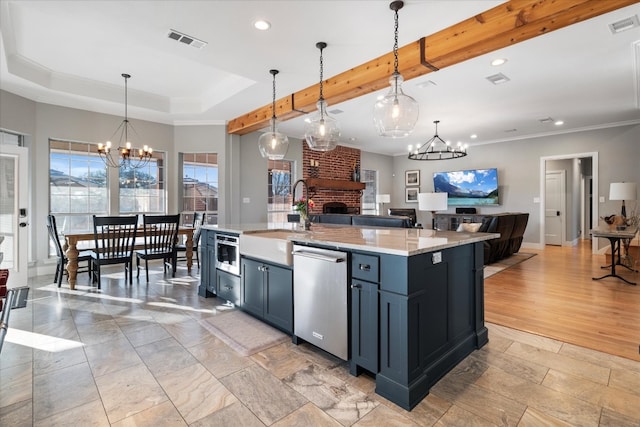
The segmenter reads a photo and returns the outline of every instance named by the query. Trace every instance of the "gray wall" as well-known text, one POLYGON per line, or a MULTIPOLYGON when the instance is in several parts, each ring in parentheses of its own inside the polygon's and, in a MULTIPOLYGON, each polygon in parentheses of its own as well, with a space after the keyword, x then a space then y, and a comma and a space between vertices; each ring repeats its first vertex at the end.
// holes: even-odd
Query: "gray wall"
MULTIPOLYGON (((490 167, 497 167, 499 171, 501 206, 481 208, 481 214, 508 211, 524 211, 530 213, 530 220, 524 238, 525 244, 538 244, 540 240, 540 205, 533 200, 540 195, 540 158, 580 153, 597 152, 599 156, 598 194, 605 197, 605 202, 599 204, 599 216, 619 212, 620 202, 609 202, 608 197, 609 183, 621 181, 640 182, 640 125, 631 125, 471 147, 468 157, 449 161, 424 162, 408 160, 405 155, 395 157, 362 152, 362 168, 379 170, 379 193, 391 193, 391 206, 417 208, 417 204, 405 204, 404 199, 404 174, 406 170, 421 170, 420 192, 433 191, 432 174, 440 171, 490 167)), ((260 156, 257 146, 258 132, 244 136, 226 135, 226 126, 172 126, 132 119, 139 135, 150 141, 153 148, 167 152, 168 212, 178 211, 178 152, 208 151, 218 153, 220 166, 220 222, 263 222, 266 218, 267 182, 267 161, 260 156), (249 197, 249 203, 242 203, 243 197, 249 197)), ((121 117, 38 103, 0 90, 0 128, 27 135, 26 139, 30 152, 31 224, 32 262, 41 263, 47 258, 45 246, 36 244, 37 232, 41 236, 45 226, 45 216, 48 211, 48 173, 40 173, 48 170, 48 139, 53 138, 99 143, 112 134, 122 119, 121 117)), ((296 176, 301 178, 302 140, 291 138, 287 159, 296 161, 296 176)), ((430 223, 430 213, 418 212, 418 222, 430 223)), ((628 203, 628 210, 632 210, 634 203, 628 203)))
MULTIPOLYGON (((258 139, 261 133, 255 132, 240 137, 239 145, 241 161, 241 165, 239 173, 240 191, 239 196, 241 208, 238 219, 229 221, 233 223, 263 223, 267 221, 268 185, 267 175, 268 171, 268 160, 262 157, 258 148, 258 139)), ((302 140, 295 138, 289 138, 289 147, 285 156, 284 160, 294 161, 295 172, 292 178, 294 181, 302 177, 302 140)))
MULTIPOLYGON (((640 124, 630 125, 534 138, 496 144, 476 145, 470 147, 468 156, 460 159, 444 161, 411 161, 404 155, 394 157, 394 173, 392 205, 417 208, 417 204, 404 204, 404 171, 409 170, 421 170, 421 179, 420 192, 433 191, 432 176, 434 172, 467 169, 497 167, 499 177, 501 206, 480 208, 479 213, 493 213, 507 211, 521 211, 531 213, 523 243, 540 244, 540 204, 533 201, 540 196, 540 158, 592 152, 597 152, 599 157, 599 171, 598 194, 605 197, 605 202, 599 204, 599 216, 605 215, 619 211, 619 203, 608 201, 609 183, 621 181, 640 182, 640 124)), ((425 223, 430 219, 430 212, 419 212, 417 221, 425 223)), ((607 242, 599 242, 601 247, 607 242)), ((451 207, 448 212, 455 212, 451 207)))

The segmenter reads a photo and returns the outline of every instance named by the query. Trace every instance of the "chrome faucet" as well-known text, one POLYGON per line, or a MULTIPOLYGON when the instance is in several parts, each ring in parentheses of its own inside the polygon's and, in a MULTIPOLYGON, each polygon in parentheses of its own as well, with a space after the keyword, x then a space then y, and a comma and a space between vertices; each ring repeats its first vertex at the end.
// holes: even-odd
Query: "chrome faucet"
POLYGON ((300 179, 295 182, 293 186, 292 193, 295 201, 295 192, 298 184, 302 182, 303 188, 303 194, 302 196, 305 200, 305 206, 306 218, 303 226, 304 230, 310 230, 311 224, 309 218, 309 192, 307 184, 304 179, 300 179), (305 190, 307 195, 305 198, 305 190))

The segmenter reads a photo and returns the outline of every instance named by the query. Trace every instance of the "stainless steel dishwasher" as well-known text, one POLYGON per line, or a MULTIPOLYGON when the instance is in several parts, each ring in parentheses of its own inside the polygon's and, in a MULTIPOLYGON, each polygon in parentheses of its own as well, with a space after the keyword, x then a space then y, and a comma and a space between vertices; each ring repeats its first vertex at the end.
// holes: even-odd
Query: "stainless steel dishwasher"
POLYGON ((347 275, 347 253, 298 245, 294 245, 293 250, 294 280, 294 335, 344 360, 348 360, 348 338, 347 275))

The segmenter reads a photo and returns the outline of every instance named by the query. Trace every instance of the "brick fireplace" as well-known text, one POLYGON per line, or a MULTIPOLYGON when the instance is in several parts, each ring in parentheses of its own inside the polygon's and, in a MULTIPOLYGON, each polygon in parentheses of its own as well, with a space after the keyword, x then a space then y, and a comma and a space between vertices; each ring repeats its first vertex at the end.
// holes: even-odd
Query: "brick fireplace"
POLYGON ((324 188, 320 185, 310 191, 311 197, 316 204, 311 213, 316 214, 322 213, 322 206, 329 202, 341 202, 346 204, 350 211, 359 212, 361 204, 361 190, 341 188, 340 182, 352 181, 352 175, 355 167, 360 167, 361 150, 347 147, 339 146, 334 150, 326 152, 311 151, 305 141, 303 144, 303 179, 316 178, 323 180, 332 180, 331 188, 324 188))

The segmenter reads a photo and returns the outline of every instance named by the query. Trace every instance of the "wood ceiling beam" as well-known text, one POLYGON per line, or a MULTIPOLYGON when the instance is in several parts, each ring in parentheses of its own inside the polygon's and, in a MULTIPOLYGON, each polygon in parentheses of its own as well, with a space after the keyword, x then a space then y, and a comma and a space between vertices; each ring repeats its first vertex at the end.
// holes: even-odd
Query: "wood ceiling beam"
MULTIPOLYGON (((408 44, 398 49, 399 69, 405 81, 550 32, 639 2, 639 0, 511 0, 452 26, 408 44)), ((387 87, 389 78, 393 71, 394 55, 391 52, 341 73, 324 81, 323 95, 329 105, 334 105, 387 87)), ((319 95, 319 83, 275 101, 278 120, 288 120, 313 111, 319 95)), ((242 135, 267 127, 272 114, 271 103, 229 121, 227 129, 228 133, 242 135)))

